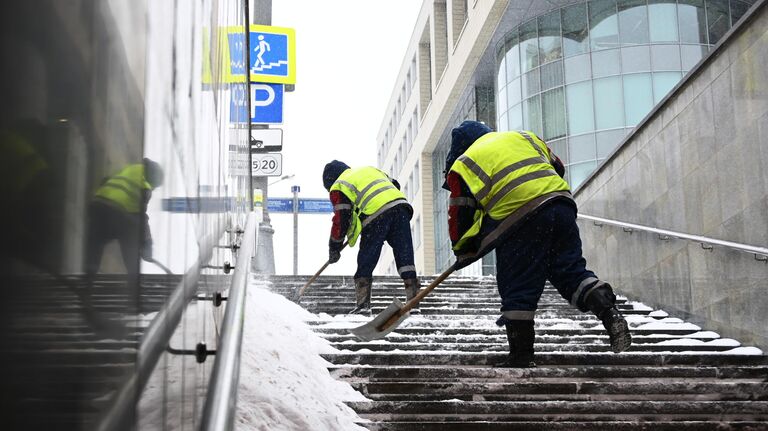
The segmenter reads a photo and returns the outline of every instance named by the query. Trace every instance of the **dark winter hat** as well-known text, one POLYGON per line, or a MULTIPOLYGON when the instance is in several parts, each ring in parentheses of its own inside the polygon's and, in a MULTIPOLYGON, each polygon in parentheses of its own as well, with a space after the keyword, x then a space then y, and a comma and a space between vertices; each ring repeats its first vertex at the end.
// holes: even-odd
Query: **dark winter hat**
MULTIPOLYGON (((452 129, 452 136, 451 147, 446 157, 444 175, 446 176, 451 167, 458 157, 462 155, 475 141, 484 135, 493 131, 487 126, 479 121, 466 120, 457 127, 452 129)), ((450 190, 446 181, 442 186, 443 189, 450 190)))
POLYGON ((350 169, 350 167, 343 162, 336 160, 334 160, 325 165, 322 176, 324 188, 329 191, 333 184, 338 178, 345 170, 350 169))
POLYGON ((164 173, 162 167, 156 162, 148 158, 143 158, 144 170, 144 175, 147 182, 151 185, 153 189, 159 187, 163 184, 164 180, 164 173))

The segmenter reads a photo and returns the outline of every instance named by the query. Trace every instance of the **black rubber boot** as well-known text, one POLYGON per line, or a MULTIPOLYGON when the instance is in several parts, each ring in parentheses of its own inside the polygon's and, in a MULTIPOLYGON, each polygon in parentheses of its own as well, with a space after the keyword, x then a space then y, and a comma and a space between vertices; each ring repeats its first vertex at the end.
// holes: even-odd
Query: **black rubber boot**
POLYGON ((363 277, 355 279, 356 307, 348 314, 354 314, 371 315, 371 295, 372 279, 363 277))
POLYGON ((510 350, 509 356, 506 361, 495 365, 495 367, 514 368, 529 368, 536 367, 534 360, 534 343, 535 337, 534 324, 534 320, 512 320, 505 324, 506 332, 510 350))
MULTIPOLYGON (((405 289, 406 297, 406 301, 409 301, 417 295, 421 288, 420 282, 418 278, 411 279, 403 279, 405 289)), ((414 312, 419 313, 419 305, 417 305, 411 310, 412 314, 414 312)))
POLYGON ((604 284, 588 292, 584 302, 587 306, 602 322, 609 336, 611 349, 614 353, 619 353, 628 349, 631 344, 631 337, 627 322, 619 311, 615 306, 616 297, 610 285, 604 284))

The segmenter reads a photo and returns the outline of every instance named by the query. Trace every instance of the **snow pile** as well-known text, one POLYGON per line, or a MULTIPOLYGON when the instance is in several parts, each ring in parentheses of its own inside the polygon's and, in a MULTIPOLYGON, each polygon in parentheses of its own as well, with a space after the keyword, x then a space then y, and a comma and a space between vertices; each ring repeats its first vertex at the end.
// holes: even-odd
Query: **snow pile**
POLYGON ((365 397, 352 389, 349 384, 332 379, 327 369, 328 363, 318 355, 336 351, 327 341, 314 334, 303 320, 316 320, 317 317, 281 296, 268 291, 263 284, 252 283, 249 287, 246 304, 246 318, 243 340, 237 417, 238 429, 245 430, 285 431, 300 430, 364 430, 353 422, 363 421, 342 401, 366 401, 365 397))

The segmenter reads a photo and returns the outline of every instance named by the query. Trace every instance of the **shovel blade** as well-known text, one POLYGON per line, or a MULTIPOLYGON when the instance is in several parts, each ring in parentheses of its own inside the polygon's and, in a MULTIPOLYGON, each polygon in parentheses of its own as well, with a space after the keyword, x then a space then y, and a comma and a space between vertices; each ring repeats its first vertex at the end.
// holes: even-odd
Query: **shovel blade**
POLYGON ((410 313, 405 313, 396 321, 387 328, 383 330, 377 329, 389 320, 392 316, 396 314, 403 308, 403 304, 395 297, 387 308, 380 313, 371 321, 359 327, 349 329, 349 332, 356 336, 363 341, 369 341, 382 338, 398 327, 400 323, 410 316, 410 313))

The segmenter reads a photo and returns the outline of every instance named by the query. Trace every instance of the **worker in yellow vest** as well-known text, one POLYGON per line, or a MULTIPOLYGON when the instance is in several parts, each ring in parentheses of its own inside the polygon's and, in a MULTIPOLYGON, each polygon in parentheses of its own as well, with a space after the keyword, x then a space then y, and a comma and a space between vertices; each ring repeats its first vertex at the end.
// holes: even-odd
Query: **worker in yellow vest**
POLYGON ((51 231, 53 213, 48 195, 51 191, 51 169, 38 148, 44 134, 44 126, 33 121, 23 121, 10 128, 0 130, 0 194, 3 198, 4 209, 0 214, 0 222, 5 228, 0 233, 0 269, 9 264, 13 258, 43 266, 48 266, 50 247, 46 242, 51 231))
POLYGON ((116 240, 120 243, 122 257, 128 277, 129 286, 137 283, 139 270, 139 257, 148 260, 152 258, 152 238, 148 222, 147 207, 153 190, 162 185, 164 176, 161 165, 145 157, 141 163, 130 164, 114 175, 106 179, 97 190, 90 206, 88 243, 86 265, 86 274, 91 277, 98 272, 104 248, 109 241, 116 240))
POLYGON ((457 262, 457 268, 464 267, 495 248, 497 264, 497 282, 502 304, 498 326, 505 326, 511 355, 500 366, 525 368, 534 366, 534 314, 546 280, 550 281, 562 296, 582 312, 591 311, 601 320, 609 335, 612 352, 618 353, 630 347, 631 339, 627 323, 615 305, 616 298, 610 285, 600 279, 587 268, 582 253, 580 236, 576 222, 577 207, 564 176, 564 165, 535 133, 522 131, 495 132, 480 122, 466 121, 452 130, 451 148, 446 159, 446 181, 443 187, 451 192, 449 204, 449 232, 457 262))
POLYGON ((357 168, 351 168, 343 162, 334 160, 325 166, 323 173, 323 185, 330 193, 330 199, 333 205, 334 213, 329 243, 329 262, 334 263, 338 261, 346 237, 350 247, 354 246, 360 236, 361 244, 357 259, 358 266, 354 277, 356 296, 356 306, 350 313, 370 315, 372 274, 380 256, 382 246, 385 241, 392 247, 399 275, 404 281, 406 299, 411 300, 418 292, 421 286, 416 274, 410 223, 413 210, 401 191, 398 182, 377 168, 368 166, 357 168))

